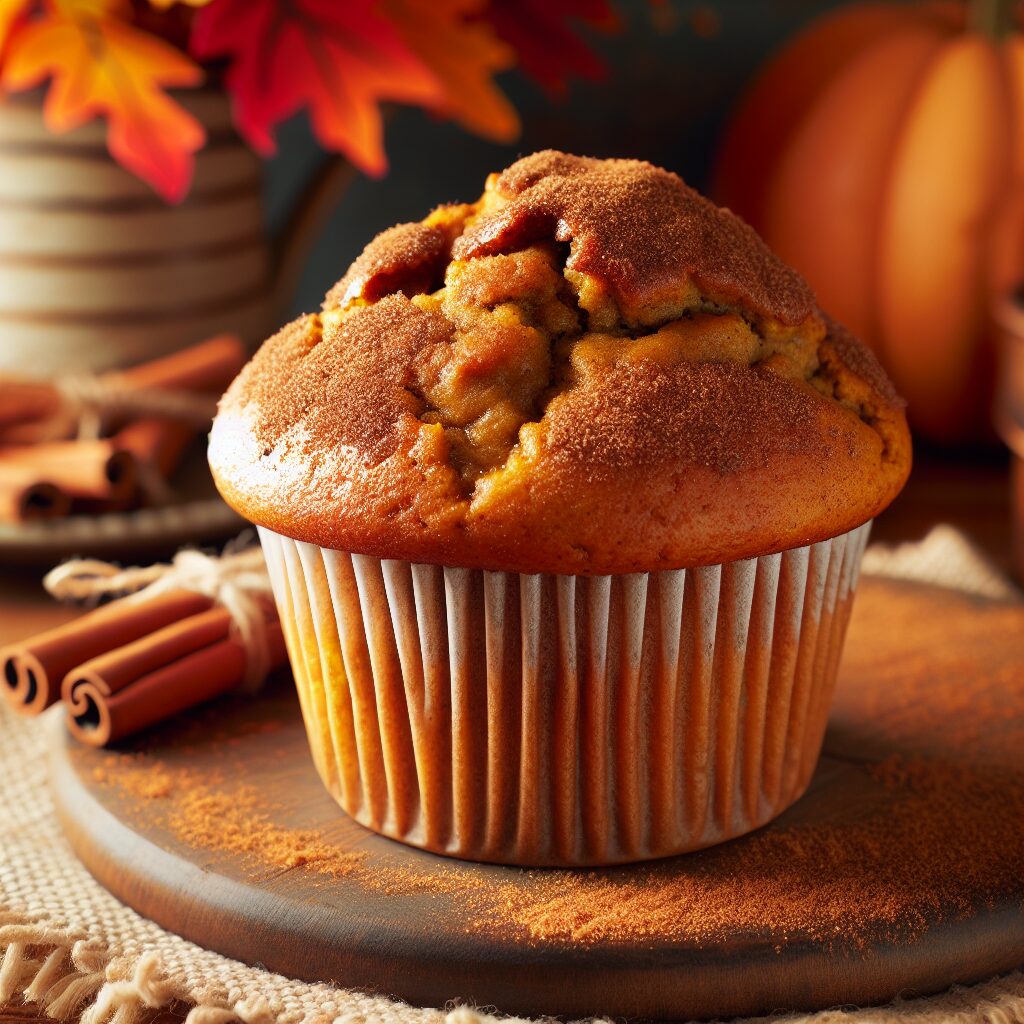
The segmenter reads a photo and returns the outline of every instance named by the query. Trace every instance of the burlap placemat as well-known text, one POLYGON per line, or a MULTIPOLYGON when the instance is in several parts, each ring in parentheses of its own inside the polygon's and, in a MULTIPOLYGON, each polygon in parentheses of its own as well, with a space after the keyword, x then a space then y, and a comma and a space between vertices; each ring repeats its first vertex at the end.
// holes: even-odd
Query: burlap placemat
MULTIPOLYGON (((57 823, 46 779, 46 721, 17 719, 0 703, 0 925, 0 1005, 19 995, 40 1005, 56 1020, 81 1015, 84 1024, 132 1024, 145 1008, 155 1009, 177 1002, 189 1008, 187 1024, 225 1024, 234 1020, 258 1024, 491 1024, 496 1018, 468 1007, 420 1009, 384 998, 318 984, 302 983, 225 958, 168 933, 121 904, 94 881, 71 852, 57 823)), ((775 1021, 858 1024, 870 1022, 910 1024, 1024 1024, 1024 971, 1009 976, 926 999, 899 1001, 882 1008, 828 1011, 807 1016, 770 1018, 775 1021)), ((874 547, 866 555, 865 571, 950 585, 997 597, 1014 596, 1015 590, 956 531, 940 527, 923 542, 889 551, 874 547)))

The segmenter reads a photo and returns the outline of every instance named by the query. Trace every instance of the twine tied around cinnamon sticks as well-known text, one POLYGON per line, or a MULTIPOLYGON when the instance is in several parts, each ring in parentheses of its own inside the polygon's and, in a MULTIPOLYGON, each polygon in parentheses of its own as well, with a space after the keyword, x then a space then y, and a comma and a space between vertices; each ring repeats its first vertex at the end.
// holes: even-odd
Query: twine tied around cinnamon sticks
POLYGON ((59 599, 94 600, 114 595, 126 595, 65 625, 0 650, 4 692, 12 706, 22 714, 36 715, 60 699, 66 704, 68 729, 80 740, 99 747, 230 690, 252 693, 285 659, 284 639, 273 603, 269 580, 260 547, 235 548, 218 557, 191 550, 180 551, 171 563, 125 569, 97 560, 75 560, 55 568, 43 583, 59 599))
POLYGON ((152 388, 138 389, 116 375, 70 374, 56 378, 52 383, 60 405, 49 421, 40 426, 39 440, 59 440, 65 432, 62 424, 69 421, 77 426, 76 432, 78 440, 95 440, 101 436, 103 424, 108 417, 127 418, 156 416, 194 427, 198 430, 208 428, 216 409, 216 396, 152 388))
POLYGON ((227 611, 246 651, 246 667, 242 682, 246 690, 254 691, 268 674, 270 662, 266 625, 266 610, 273 597, 261 549, 256 547, 230 551, 217 558, 194 549, 179 550, 170 564, 160 563, 149 566, 122 568, 100 560, 80 559, 65 562, 49 572, 43 582, 47 591, 58 600, 92 600, 115 595, 127 595, 125 600, 137 602, 181 590, 204 596, 227 611))
POLYGON ((246 351, 239 337, 223 334, 139 365, 97 375, 70 374, 49 381, 0 374, 0 523, 58 519, 70 515, 129 510, 140 504, 165 505, 174 498, 170 480, 194 438, 209 429, 217 398, 245 363, 246 351))

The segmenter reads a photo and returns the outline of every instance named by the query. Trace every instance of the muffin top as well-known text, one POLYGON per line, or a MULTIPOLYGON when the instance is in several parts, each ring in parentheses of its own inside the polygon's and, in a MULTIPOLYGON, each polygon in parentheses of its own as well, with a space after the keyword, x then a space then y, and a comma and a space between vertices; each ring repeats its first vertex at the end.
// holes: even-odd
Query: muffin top
POLYGON ((490 179, 477 203, 440 206, 423 221, 395 226, 375 238, 328 293, 321 312, 298 318, 265 343, 225 394, 211 434, 210 462, 221 493, 244 516, 277 532, 322 546, 391 558, 510 571, 600 574, 688 567, 769 553, 835 536, 867 521, 893 499, 910 471, 910 443, 902 404, 871 352, 819 310, 805 281, 772 254, 748 224, 690 189, 678 176, 641 161, 590 159, 549 151, 528 156, 490 179))

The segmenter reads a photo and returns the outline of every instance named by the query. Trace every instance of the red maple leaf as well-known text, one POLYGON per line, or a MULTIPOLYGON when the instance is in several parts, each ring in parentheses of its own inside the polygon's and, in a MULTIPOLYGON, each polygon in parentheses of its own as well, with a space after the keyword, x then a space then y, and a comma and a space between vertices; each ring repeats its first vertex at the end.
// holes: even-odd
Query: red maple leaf
POLYGON ((575 76, 590 80, 600 80, 607 71, 604 63, 574 31, 570 20, 576 19, 602 31, 614 31, 619 22, 608 0, 492 0, 484 13, 500 37, 517 52, 522 70, 553 95, 562 96, 566 91, 570 77, 575 76))
POLYGON ((375 12, 376 0, 215 0, 197 13, 191 40, 191 52, 200 59, 224 57, 230 61, 225 80, 233 98, 237 125, 253 147, 265 155, 275 152, 274 127, 300 109, 307 108, 314 132, 325 147, 343 152, 365 172, 376 175, 386 170, 380 100, 392 100, 430 106, 441 105, 445 96, 441 85, 385 19, 375 12))

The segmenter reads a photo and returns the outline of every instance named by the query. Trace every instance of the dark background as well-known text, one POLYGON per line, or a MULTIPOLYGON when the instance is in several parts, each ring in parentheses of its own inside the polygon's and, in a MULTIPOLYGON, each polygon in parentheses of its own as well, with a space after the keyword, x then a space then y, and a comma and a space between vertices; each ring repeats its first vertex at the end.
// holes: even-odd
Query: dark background
MULTIPOLYGON (((595 83, 574 80, 564 101, 553 100, 516 70, 499 79, 520 112, 524 128, 521 138, 510 147, 489 143, 416 110, 398 109, 387 126, 386 143, 391 170, 379 181, 360 176, 347 192, 314 248, 292 309, 296 313, 318 307, 323 294, 370 238, 395 222, 419 219, 440 202, 472 200, 480 194, 487 172, 503 168, 520 154, 547 147, 596 156, 641 157, 678 172, 697 187, 705 187, 715 142, 727 115, 757 67, 784 40, 816 14, 840 4, 835 0, 718 0, 712 4, 675 0, 655 5, 644 0, 616 0, 624 31, 611 37, 584 30, 584 34, 609 65, 605 80, 595 83)), ((281 224, 294 198, 322 157, 303 117, 283 126, 279 136, 279 154, 268 166, 268 213, 272 224, 281 224)))

